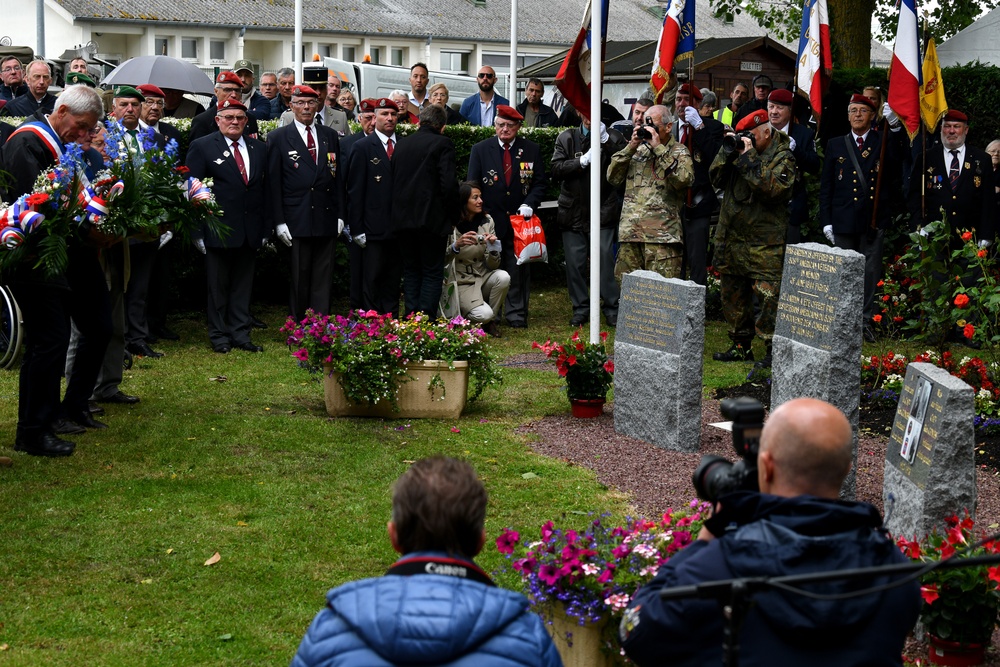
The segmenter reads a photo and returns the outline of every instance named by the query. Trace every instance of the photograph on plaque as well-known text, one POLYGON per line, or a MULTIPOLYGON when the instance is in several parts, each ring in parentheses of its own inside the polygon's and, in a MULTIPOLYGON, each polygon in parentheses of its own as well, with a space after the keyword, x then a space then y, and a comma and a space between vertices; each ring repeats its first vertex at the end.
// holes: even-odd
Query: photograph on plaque
POLYGON ((908 418, 900 454, 908 463, 913 464, 915 458, 930 397, 932 387, 932 383, 923 377, 919 377, 915 389, 912 407, 908 418))

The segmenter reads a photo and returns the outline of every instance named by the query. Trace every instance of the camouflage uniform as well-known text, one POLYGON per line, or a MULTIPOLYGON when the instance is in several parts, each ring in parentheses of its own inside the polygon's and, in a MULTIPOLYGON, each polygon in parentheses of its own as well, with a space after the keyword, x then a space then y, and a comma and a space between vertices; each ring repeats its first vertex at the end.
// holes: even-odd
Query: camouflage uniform
POLYGON ((715 266, 721 274, 721 292, 723 312, 729 328, 729 337, 748 348, 754 336, 753 293, 757 294, 760 305, 760 314, 756 324, 756 333, 769 344, 773 336, 784 257, 786 229, 789 221, 788 203, 792 195, 795 179, 795 163, 788 136, 773 130, 771 144, 760 154, 752 147, 742 153, 729 156, 721 149, 710 167, 710 176, 714 186, 725 189, 715 239, 715 266))
POLYGON ((615 187, 626 182, 624 201, 619 228, 620 248, 614 275, 620 280, 623 274, 639 269, 651 270, 665 277, 680 277, 683 254, 682 227, 680 214, 687 188, 692 184, 694 176, 692 159, 687 149, 669 136, 666 142, 654 148, 642 143, 637 149, 627 146, 613 156, 607 174, 608 182, 615 187))

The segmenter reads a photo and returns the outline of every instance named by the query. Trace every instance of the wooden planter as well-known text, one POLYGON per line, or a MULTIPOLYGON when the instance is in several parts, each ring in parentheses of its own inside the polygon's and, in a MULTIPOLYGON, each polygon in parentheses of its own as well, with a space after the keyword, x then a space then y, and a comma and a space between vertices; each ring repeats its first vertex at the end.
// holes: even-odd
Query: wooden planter
POLYGON ((413 362, 406 365, 408 375, 414 379, 401 383, 397 389, 398 412, 394 411, 390 402, 384 401, 372 406, 350 402, 345 396, 339 381, 340 373, 331 373, 329 365, 324 367, 324 392, 327 411, 330 416, 353 416, 395 418, 458 418, 466 405, 468 385, 468 361, 455 361, 451 370, 447 361, 429 361, 413 362))
POLYGON ((578 624, 578 619, 568 616, 560 605, 552 609, 551 624, 546 626, 561 657, 564 667, 617 667, 624 664, 624 660, 610 654, 602 647, 604 642, 603 633, 610 620, 602 620, 595 623, 588 623, 582 626, 578 624))

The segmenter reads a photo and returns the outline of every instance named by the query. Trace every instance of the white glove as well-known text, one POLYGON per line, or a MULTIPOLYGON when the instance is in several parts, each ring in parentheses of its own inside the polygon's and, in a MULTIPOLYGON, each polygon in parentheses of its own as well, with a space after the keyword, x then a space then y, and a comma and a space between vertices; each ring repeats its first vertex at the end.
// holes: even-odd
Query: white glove
POLYGON ((207 251, 205 243, 203 239, 193 239, 193 243, 200 253, 204 255, 207 254, 207 251))
POLYGON ((276 227, 276 233, 278 237, 286 246, 290 247, 292 244, 292 236, 286 224, 284 223, 279 223, 276 227))
POLYGON ((338 219, 338 230, 337 234, 338 236, 343 233, 344 227, 345 229, 345 224, 343 219, 338 219))
POLYGON ((885 103, 882 109, 884 117, 892 128, 896 128, 900 127, 901 123, 896 113, 892 109, 888 103, 885 103))
POLYGON ((918 234, 923 237, 927 237, 929 232, 928 232, 927 228, 923 227, 922 228, 918 230, 918 234))
POLYGON ((493 252, 499 253, 501 250, 501 241, 498 239, 490 243, 487 243, 487 251, 492 253, 493 252))
POLYGON ((700 129, 703 125, 703 121, 696 108, 689 106, 684 108, 684 120, 696 130, 700 129))
POLYGON ((353 240, 360 248, 364 249, 366 246, 366 234, 362 234, 354 235, 353 240))
POLYGON ((601 122, 600 127, 600 141, 602 144, 607 142, 610 137, 604 122, 601 122))
POLYGON ((789 150, 794 151, 797 145, 795 139, 789 136, 790 146, 789 150))
POLYGON ((828 240, 831 244, 835 244, 835 239, 832 225, 827 225, 823 227, 823 233, 828 240))
POLYGON ((521 205, 518 210, 520 215, 522 215, 526 219, 530 219, 533 214, 533 209, 529 206, 525 205, 521 205))
POLYGON ((991 241, 986 239, 981 239, 978 244, 980 248, 987 248, 991 246, 991 241))
POLYGON ((160 242, 158 248, 159 249, 165 245, 172 239, 174 235, 172 231, 168 231, 160 236, 160 242))
POLYGON ((587 151, 587 152, 580 156, 580 164, 582 168, 588 167, 591 161, 592 148, 587 151))

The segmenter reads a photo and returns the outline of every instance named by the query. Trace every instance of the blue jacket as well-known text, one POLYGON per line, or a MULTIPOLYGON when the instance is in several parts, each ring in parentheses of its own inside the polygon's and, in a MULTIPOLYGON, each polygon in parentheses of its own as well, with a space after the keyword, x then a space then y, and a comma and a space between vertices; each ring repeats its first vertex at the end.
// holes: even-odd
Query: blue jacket
MULTIPOLYGON (((322 666, 388 667, 392 665, 436 665, 460 667, 560 667, 561 660, 540 618, 528 610, 529 601, 519 593, 456 577, 432 574, 419 574, 409 576, 393 575, 347 583, 330 591, 327 596, 328 606, 315 617, 291 663, 292 667, 322 666)), ((446 557, 442 554, 414 553, 403 557, 400 561, 422 556, 446 557)))
MULTIPOLYGON (((460 108, 460 114, 472 125, 483 125, 481 115, 480 94, 475 93, 464 100, 460 108)), ((496 119, 496 107, 499 105, 508 105, 509 101, 495 92, 491 102, 491 106, 493 110, 493 118, 496 119)))
MULTIPOLYGON (((712 528, 723 537, 709 541, 697 541, 666 562, 651 583, 638 590, 621 624, 622 645, 630 658, 639 665, 659 665, 668 654, 672 666, 721 664, 724 615, 717 601, 688 598, 663 602, 657 593, 663 589, 742 577, 792 575, 907 562, 904 556, 882 529, 880 515, 870 504, 801 496, 789 498, 740 491, 720 499, 723 509, 712 528)), ((741 667, 800 665, 815 667, 900 666, 904 640, 915 624, 921 605, 918 583, 914 582, 880 593, 829 602, 768 588, 752 595, 754 603, 739 634, 741 667)), ((842 580, 807 587, 814 592, 840 593, 886 583, 888 577, 872 581, 842 580)))

